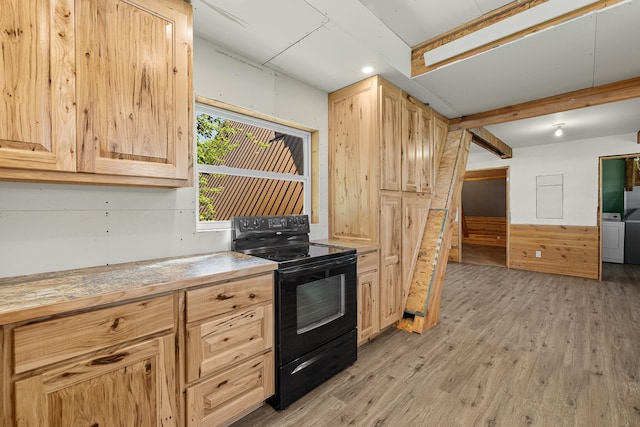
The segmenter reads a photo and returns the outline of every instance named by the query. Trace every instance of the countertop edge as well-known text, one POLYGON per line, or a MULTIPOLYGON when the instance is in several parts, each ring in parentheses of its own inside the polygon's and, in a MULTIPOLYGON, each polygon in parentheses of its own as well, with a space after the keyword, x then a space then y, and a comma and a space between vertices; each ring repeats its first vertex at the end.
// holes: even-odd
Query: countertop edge
MULTIPOLYGON (((134 286, 130 289, 98 293, 91 295, 74 298, 58 302, 46 303, 7 311, 0 314, 0 325, 5 325, 68 313, 94 309, 104 306, 157 296, 209 284, 213 285, 217 282, 224 283, 241 277, 250 276, 266 273, 277 269, 278 263, 263 260, 260 264, 220 272, 155 284, 134 286)), ((175 257, 178 259, 187 257, 175 257)), ((119 267, 113 265, 114 269, 119 267)), ((76 272, 82 270, 72 270, 76 272)), ((65 272, 60 272, 63 276, 65 272)), ((161 261, 172 259, 168 258, 161 261)))

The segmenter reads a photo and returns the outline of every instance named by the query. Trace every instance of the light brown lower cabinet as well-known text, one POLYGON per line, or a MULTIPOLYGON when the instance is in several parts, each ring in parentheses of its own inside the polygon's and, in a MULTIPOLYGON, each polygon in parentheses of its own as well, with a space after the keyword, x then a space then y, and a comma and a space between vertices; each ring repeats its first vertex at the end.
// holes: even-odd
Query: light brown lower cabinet
POLYGON ((374 336, 380 331, 379 320, 379 252, 375 250, 364 253, 358 253, 358 269, 357 273, 358 287, 357 293, 358 299, 358 345, 361 345, 374 336))
POLYGON ((219 426, 239 417, 274 394, 274 365, 273 344, 274 339, 273 292, 273 282, 272 273, 229 282, 222 285, 206 287, 186 292, 186 316, 189 322, 186 326, 186 410, 187 426, 219 426))
POLYGON ((156 298, 18 326, 12 330, 12 361, 14 376, 14 425, 47 427, 104 426, 178 426, 176 384, 174 297, 170 295, 156 298))
POLYGON ((402 220, 402 197, 397 193, 382 193, 380 198, 381 222, 381 248, 380 301, 380 328, 383 329, 400 320, 402 313, 402 303, 401 299, 402 293, 402 257, 401 252, 402 232, 401 228, 402 220))
POLYGON ((259 404, 274 393, 274 360, 272 352, 267 352, 227 370, 223 370, 202 382, 187 388, 186 393, 186 401, 188 421, 189 426, 217 426, 244 413, 249 409, 259 404))
POLYGON ((176 426, 178 421, 175 415, 174 335, 170 334, 133 345, 117 349, 92 357, 79 360, 53 368, 45 368, 41 373, 15 382, 15 424, 19 426, 64 427, 83 426, 176 426))
POLYGON ((129 427, 216 426, 226 424, 255 408, 274 393, 274 355, 273 272, 231 278, 204 285, 132 302, 126 301, 105 308, 72 312, 41 320, 29 320, 0 327, 0 426, 46 427, 107 426, 129 427))

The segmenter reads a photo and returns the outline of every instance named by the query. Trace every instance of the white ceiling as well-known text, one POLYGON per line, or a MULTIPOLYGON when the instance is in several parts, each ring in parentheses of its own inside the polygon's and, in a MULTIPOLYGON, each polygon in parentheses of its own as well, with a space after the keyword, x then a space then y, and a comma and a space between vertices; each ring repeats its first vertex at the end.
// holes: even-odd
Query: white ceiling
MULTIPOLYGON (((192 0, 196 35, 266 66, 282 72, 328 93, 368 77, 360 72, 363 65, 373 65, 376 72, 449 118, 476 113, 567 92, 640 76, 640 0, 636 0, 579 18, 411 79, 410 61, 411 47, 510 2, 503 0, 394 0, 192 0)), ((636 99, 541 117, 486 127, 514 148, 556 142, 553 136, 553 123, 566 123, 563 141, 634 132, 640 130, 640 100, 636 99)))

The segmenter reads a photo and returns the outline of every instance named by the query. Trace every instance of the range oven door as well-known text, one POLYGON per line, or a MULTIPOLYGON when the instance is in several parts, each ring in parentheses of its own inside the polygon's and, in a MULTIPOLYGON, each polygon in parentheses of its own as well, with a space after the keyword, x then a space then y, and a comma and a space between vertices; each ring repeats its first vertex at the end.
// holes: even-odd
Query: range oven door
POLYGON ((278 270, 277 332, 278 342, 277 356, 280 366, 291 361, 356 328, 357 324, 357 296, 356 255, 348 255, 331 259, 278 270))

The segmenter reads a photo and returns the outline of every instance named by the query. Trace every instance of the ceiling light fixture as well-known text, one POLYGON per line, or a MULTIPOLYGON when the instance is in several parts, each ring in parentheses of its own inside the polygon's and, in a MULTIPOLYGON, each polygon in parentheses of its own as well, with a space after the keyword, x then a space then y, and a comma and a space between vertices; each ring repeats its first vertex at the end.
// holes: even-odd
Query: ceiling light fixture
POLYGON ((566 123, 559 123, 554 125, 554 127, 556 127, 554 134, 557 137, 562 136, 563 134, 562 126, 566 125, 564 124, 566 123))
POLYGON ((362 73, 369 74, 373 72, 374 70, 375 69, 371 66, 365 66, 361 69, 362 73))

